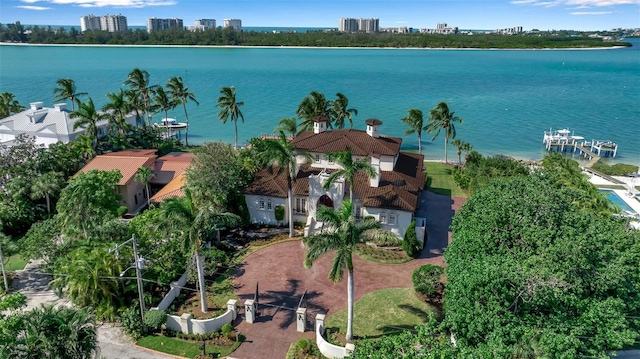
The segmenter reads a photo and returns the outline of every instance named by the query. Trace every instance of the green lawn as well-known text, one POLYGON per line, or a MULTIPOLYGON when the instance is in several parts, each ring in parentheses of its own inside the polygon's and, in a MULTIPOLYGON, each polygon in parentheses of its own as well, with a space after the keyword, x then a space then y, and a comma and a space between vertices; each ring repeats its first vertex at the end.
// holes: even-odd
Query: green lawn
POLYGON ((447 165, 440 162, 425 162, 427 187, 427 190, 435 193, 449 196, 462 197, 467 198, 468 194, 458 187, 453 178, 453 170, 456 168, 452 165, 447 165))
POLYGON ((17 254, 8 258, 8 260, 5 264, 5 269, 8 271, 23 270, 28 260, 23 258, 18 254, 17 254))
MULTIPOLYGON (((391 288, 368 293, 355 304, 353 330, 356 337, 364 337, 375 338, 385 335, 397 333, 405 329, 413 330, 415 326, 425 323, 428 313, 437 314, 436 308, 416 298, 413 288, 391 288)), ((346 333, 346 321, 347 309, 330 315, 325 326, 335 332, 335 328, 339 328, 340 333, 346 333)))
MULTIPOLYGON (((173 338, 158 336, 147 336, 140 339, 136 344, 142 347, 151 349, 168 354, 192 358, 203 352, 199 348, 201 342, 195 343, 173 338)), ((219 354, 218 357, 223 357, 233 352, 239 346, 239 342, 230 349, 226 349, 210 345, 205 346, 207 354, 219 354)))

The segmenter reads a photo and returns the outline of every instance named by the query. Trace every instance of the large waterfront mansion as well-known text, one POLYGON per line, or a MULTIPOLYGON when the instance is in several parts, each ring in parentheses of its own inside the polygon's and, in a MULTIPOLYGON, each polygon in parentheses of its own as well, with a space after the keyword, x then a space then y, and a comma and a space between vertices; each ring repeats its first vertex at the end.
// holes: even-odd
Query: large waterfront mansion
MULTIPOLYGON (((419 241, 424 238, 425 219, 415 217, 424 186, 423 158, 420 154, 400 152, 402 138, 380 135, 381 121, 373 119, 366 121, 366 131, 351 129, 328 130, 326 118, 319 117, 315 119, 314 130, 302 133, 291 141, 296 149, 311 154, 314 160, 310 163, 302 156, 297 157, 296 179, 293 185, 293 221, 305 223, 305 235, 322 229, 322 224, 316 220, 316 212, 319 206, 339 207, 344 198, 349 198, 350 185, 343 179, 334 182, 328 190, 323 189, 323 185, 333 170, 341 168, 339 164, 328 161, 326 154, 351 149, 354 160, 366 158, 377 173, 372 179, 363 173, 356 173, 354 182, 354 206, 356 219, 371 215, 380 222, 383 228, 388 229, 402 238, 414 217, 419 241)), ((282 206, 287 210, 287 200, 288 192, 286 171, 275 172, 263 169, 256 174, 254 182, 244 191, 252 222, 256 223, 277 224, 274 211, 276 206, 282 206)), ((288 215, 289 211, 285 210, 285 222, 289 221, 288 215)))

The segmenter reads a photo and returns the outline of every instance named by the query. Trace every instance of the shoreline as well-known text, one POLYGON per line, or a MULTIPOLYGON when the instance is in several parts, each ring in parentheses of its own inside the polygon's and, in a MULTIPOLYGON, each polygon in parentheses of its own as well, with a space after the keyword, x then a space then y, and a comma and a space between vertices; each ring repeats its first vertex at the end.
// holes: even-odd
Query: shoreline
POLYGON ((611 50, 628 48, 624 46, 596 47, 580 48, 454 48, 428 47, 424 48, 410 47, 328 47, 324 46, 320 47, 310 46, 263 46, 241 45, 144 45, 126 44, 122 45, 106 44, 38 44, 22 43, 0 42, 0 46, 18 46, 27 47, 31 46, 38 47, 96 47, 119 48, 210 48, 231 49, 235 48, 240 49, 298 49, 343 50, 341 49, 350 50, 438 50, 452 51, 456 50, 465 51, 570 51, 593 50, 611 50))

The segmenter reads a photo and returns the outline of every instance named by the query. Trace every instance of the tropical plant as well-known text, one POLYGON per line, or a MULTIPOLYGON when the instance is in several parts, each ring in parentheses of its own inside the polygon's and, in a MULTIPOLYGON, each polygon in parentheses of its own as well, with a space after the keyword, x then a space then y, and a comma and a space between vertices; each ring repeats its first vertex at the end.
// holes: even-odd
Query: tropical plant
POLYGON ((46 199, 47 213, 51 214, 51 195, 54 195, 60 191, 65 185, 65 181, 62 173, 58 172, 48 172, 34 178, 31 184, 31 198, 36 200, 44 197, 46 199))
POLYGON ((427 297, 431 296, 437 293, 443 286, 440 280, 442 275, 444 274, 444 268, 442 267, 429 264, 425 264, 415 269, 412 274, 412 281, 415 291, 427 297))
MULTIPOLYGON (((325 95, 317 91, 312 91, 309 95, 302 100, 296 111, 298 118, 304 121, 299 125, 300 131, 309 131, 313 129, 314 119, 318 117, 323 117, 329 119, 329 111, 332 103, 326 99, 325 95)), ((331 125, 330 121, 328 125, 331 125)))
POLYGON ((280 171, 286 171, 287 175, 288 205, 289 233, 290 238, 294 236, 293 209, 293 182, 295 181, 297 173, 296 156, 301 157, 307 160, 311 160, 311 155, 305 152, 297 151, 294 146, 287 139, 284 133, 281 130, 279 139, 267 139, 258 141, 254 144, 258 154, 258 158, 261 163, 267 166, 268 170, 272 172, 280 173, 280 171))
POLYGON ((149 183, 151 179, 155 177, 155 174, 150 167, 140 167, 134 176, 134 179, 138 180, 145 188, 147 196, 147 205, 150 206, 150 198, 149 183))
POLYGON ((121 135, 126 135, 128 131, 128 125, 126 121, 126 116, 131 110, 130 104, 127 100, 126 92, 122 89, 119 89, 119 91, 115 93, 107 93, 108 102, 103 106, 102 110, 107 112, 107 117, 111 126, 118 129, 121 135))
POLYGON ((237 149, 238 137, 237 123, 240 118, 244 123, 244 117, 239 108, 245 104, 241 101, 237 101, 236 96, 236 90, 234 86, 229 87, 223 87, 220 91, 220 95, 216 106, 220 108, 218 113, 218 117, 224 125, 229 120, 233 122, 235 127, 235 139, 234 148, 237 149))
POLYGON ((168 220, 166 224, 176 235, 183 236, 185 246, 184 250, 190 252, 195 259, 198 275, 198 280, 201 303, 201 310, 206 313, 208 309, 205 291, 204 270, 200 252, 204 241, 211 238, 216 231, 225 227, 236 227, 240 222, 240 217, 232 213, 227 212, 223 212, 212 206, 204 203, 199 205, 194 202, 191 192, 187 189, 183 197, 172 197, 162 203, 160 209, 164 215, 168 220))
MULTIPOLYGON (((152 109, 155 111, 154 115, 160 112, 164 112, 164 117, 165 121, 168 121, 168 111, 174 109, 178 103, 174 101, 174 99, 170 97, 169 93, 166 92, 162 86, 156 85, 151 88, 151 94, 154 105, 152 105, 152 109)), ((166 122, 167 138, 170 138, 170 128, 166 122)))
MULTIPOLYGON (((145 114, 148 125, 151 125, 151 118, 150 114, 151 108, 151 88, 149 80, 149 74, 146 70, 142 70, 138 68, 134 68, 128 75, 127 80, 124 81, 123 85, 128 86, 140 100, 139 102, 142 106, 142 110, 145 114)), ((129 98, 132 98, 130 93, 129 98)))
POLYGON ((84 127, 86 136, 92 139, 92 145, 94 149, 98 141, 98 122, 107 118, 106 114, 97 111, 93 101, 89 96, 87 102, 80 102, 78 105, 78 109, 70 113, 72 118, 77 118, 78 120, 74 123, 73 128, 75 130, 79 127, 84 127))
POLYGON ((187 109, 187 102, 192 101, 199 105, 199 103, 196 99, 194 93, 189 91, 189 89, 184 83, 181 77, 177 76, 169 79, 166 85, 169 89, 169 93, 171 98, 173 102, 182 104, 184 110, 187 127, 185 130, 185 142, 186 146, 189 146, 188 140, 189 120, 187 109))
POLYGON ((94 145, 93 140, 91 137, 84 135, 78 135, 75 141, 70 143, 73 147, 74 151, 75 151, 83 158, 86 163, 97 155, 96 147, 94 145))
POLYGON ((146 123, 141 117, 141 111, 144 111, 145 107, 145 103, 142 98, 138 94, 136 90, 130 88, 125 90, 125 100, 129 109, 135 112, 136 118, 136 127, 140 126, 140 124, 145 125, 146 123))
POLYGON ((75 111, 75 103, 81 104, 77 96, 83 96, 88 94, 85 92, 77 92, 77 88, 74 80, 70 78, 63 78, 56 81, 57 87, 53 91, 55 96, 54 101, 63 101, 70 100, 72 107, 72 111, 75 111))
POLYGON ((336 93, 336 99, 330 102, 330 107, 329 112, 333 127, 341 129, 345 127, 345 119, 349 121, 349 127, 352 128, 353 126, 352 117, 358 114, 357 109, 353 108, 348 108, 348 98, 341 93, 336 93))
POLYGON ((163 310, 150 310, 145 313, 144 318, 144 322, 146 326, 156 331, 160 329, 162 325, 166 323, 167 317, 167 313, 163 310))
POLYGON ((473 150, 473 146, 466 142, 459 139, 455 139, 450 143, 457 149, 458 161, 458 165, 462 166, 461 157, 462 152, 468 153, 473 150))
POLYGON ((327 160, 335 162, 341 166, 342 168, 332 172, 323 185, 323 189, 329 189, 334 182, 340 178, 344 178, 349 184, 350 191, 349 198, 352 204, 354 200, 355 182, 356 173, 362 172, 370 178, 374 178, 377 174, 376 170, 369 162, 367 158, 359 159, 354 161, 351 150, 348 146, 345 151, 329 153, 327 155, 327 160))
POLYGON ((445 142, 444 147, 445 163, 447 163, 447 148, 448 142, 456 137, 455 123, 457 122, 461 124, 463 123, 463 119, 455 115, 455 112, 451 111, 450 110, 446 102, 440 102, 429 112, 430 116, 427 124, 425 128, 429 133, 435 133, 432 139, 432 141, 436 139, 440 133, 441 130, 444 130, 444 136, 445 142))
POLYGON ((9 116, 13 113, 16 113, 24 110, 24 106, 20 105, 13 94, 9 92, 2 92, 0 95, 0 118, 4 118, 9 116))
POLYGON ((297 120, 295 117, 286 117, 288 118, 283 118, 279 121, 278 126, 274 129, 274 133, 278 133, 283 132, 290 135, 294 139, 298 131, 298 127, 297 120))
POLYGON ((8 278, 5 269, 5 256, 10 257, 18 252, 18 248, 8 235, 7 237, 4 233, 0 232, 0 263, 2 272, 4 287, 4 291, 7 292, 9 291, 8 278))
POLYGON ((402 247, 406 254, 411 257, 415 258, 419 254, 421 249, 420 244, 417 239, 417 234, 415 228, 416 224, 415 220, 412 220, 409 226, 405 232, 404 239, 403 237, 402 247))
POLYGON ((403 133, 406 135, 416 133, 418 138, 418 150, 420 154, 422 153, 421 148, 422 148, 421 143, 422 143, 421 138, 423 127, 423 114, 421 110, 417 109, 409 109, 407 117, 401 119, 409 128, 403 133))

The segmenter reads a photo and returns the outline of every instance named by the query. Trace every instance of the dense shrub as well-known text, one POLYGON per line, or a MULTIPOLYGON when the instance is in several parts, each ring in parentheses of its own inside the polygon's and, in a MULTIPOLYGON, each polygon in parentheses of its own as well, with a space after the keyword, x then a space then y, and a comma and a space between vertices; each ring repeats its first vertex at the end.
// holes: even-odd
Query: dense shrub
POLYGON ((402 243, 402 248, 408 256, 415 258, 419 254, 421 249, 420 244, 417 239, 417 234, 415 228, 416 224, 414 219, 410 224, 405 233, 403 242, 402 243))
POLYGON ((120 313, 119 320, 122 325, 125 332, 134 339, 137 339, 143 336, 144 332, 143 322, 140 319, 140 309, 137 301, 136 301, 126 308, 120 313))
POLYGON ((234 329, 232 325, 228 323, 226 323, 221 327, 221 331, 224 336, 229 337, 229 336, 233 331, 234 329))
POLYGON ((412 280, 416 292, 428 297, 435 295, 442 286, 440 279, 441 276, 444 272, 444 268, 428 264, 420 267, 413 271, 412 280))
POLYGON ((281 205, 277 205, 274 209, 274 211, 275 219, 279 222, 283 220, 284 219, 285 211, 284 206, 281 205))
POLYGON ((592 167, 593 169, 610 176, 624 176, 629 174, 633 174, 638 172, 639 167, 634 165, 619 163, 611 166, 605 163, 597 162, 592 167))
POLYGON ((144 324, 146 325, 151 329, 155 330, 159 330, 162 325, 166 323, 167 318, 166 314, 164 310, 151 310, 146 312, 144 318, 144 324))

